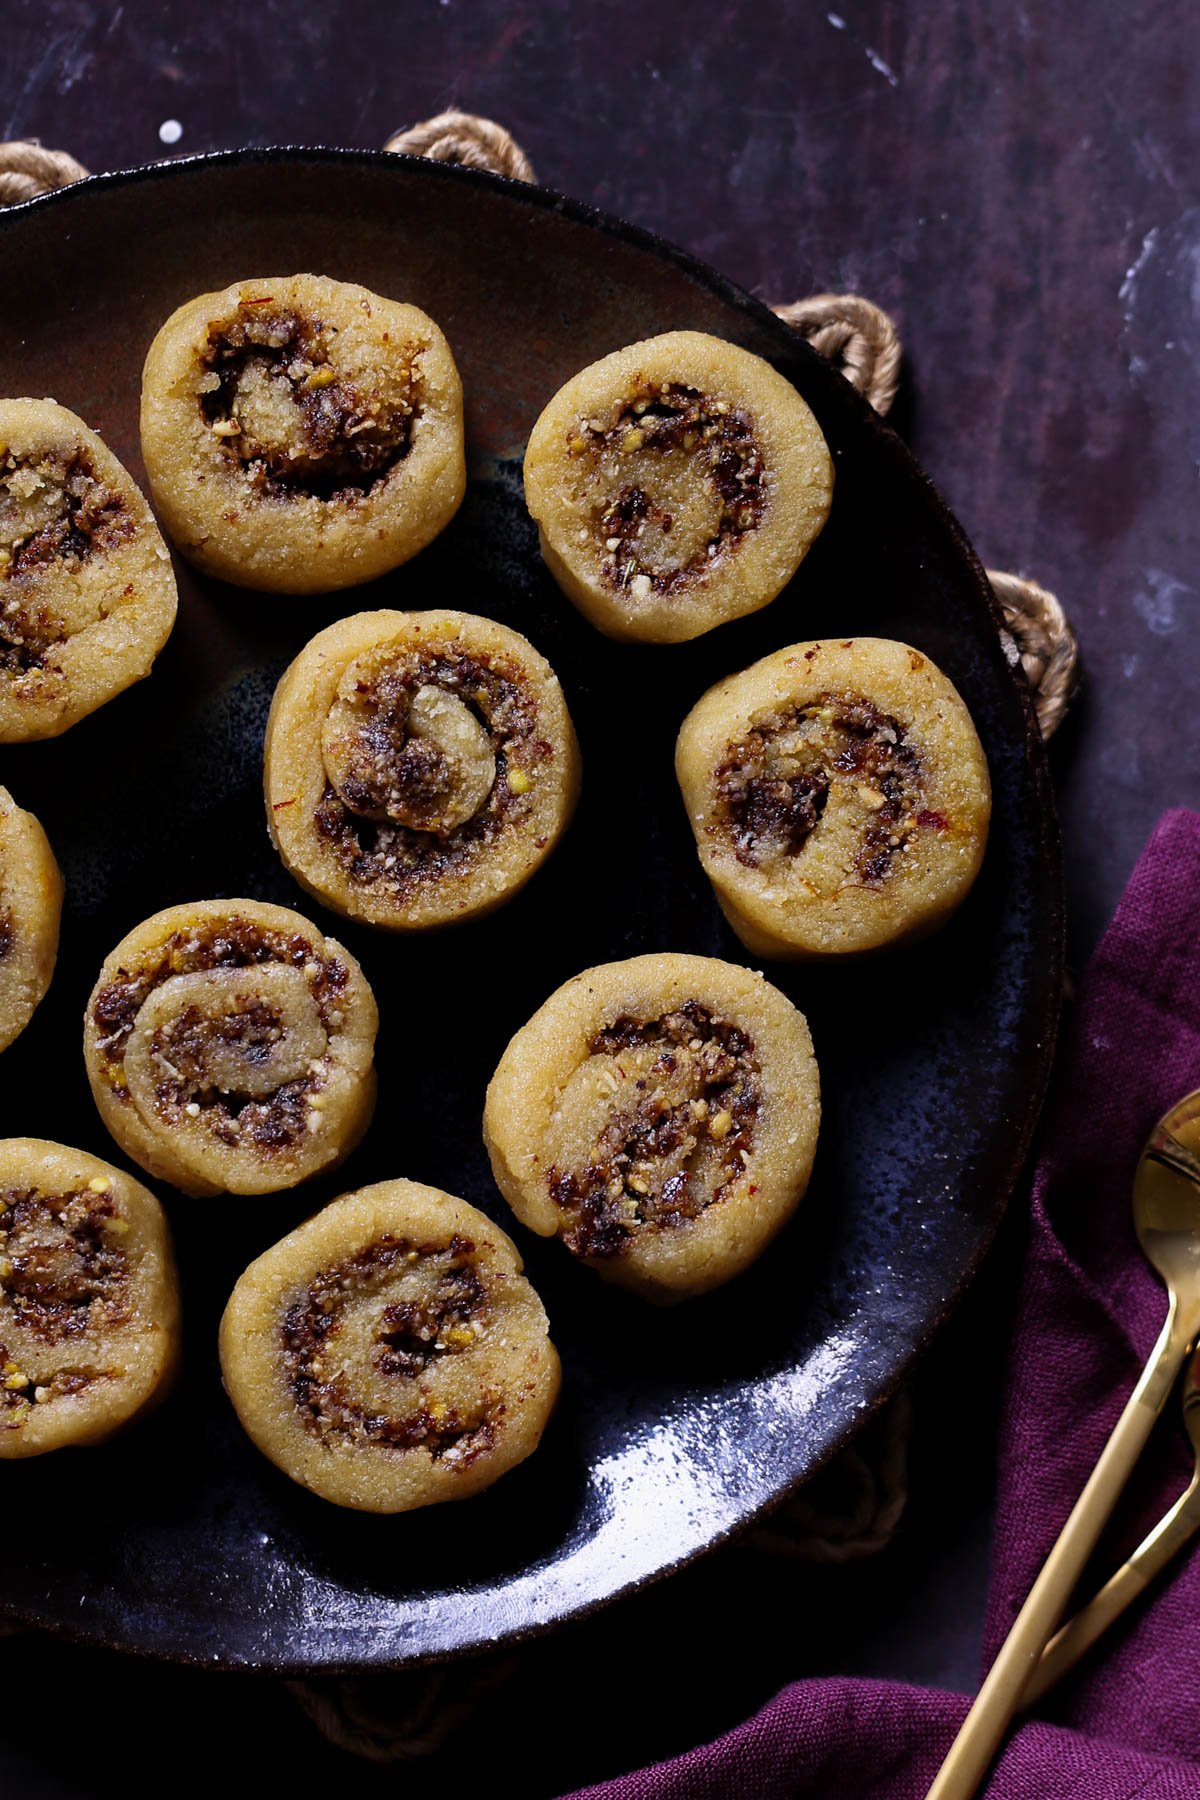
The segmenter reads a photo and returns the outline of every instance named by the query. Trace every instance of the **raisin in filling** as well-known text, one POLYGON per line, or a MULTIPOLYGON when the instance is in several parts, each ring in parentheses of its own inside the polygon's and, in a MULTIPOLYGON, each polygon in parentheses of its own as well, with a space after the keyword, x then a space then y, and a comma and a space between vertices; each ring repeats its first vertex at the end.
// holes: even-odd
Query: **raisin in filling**
POLYGON ((455 1355, 474 1342, 484 1329, 488 1301, 483 1279, 475 1263, 473 1241, 454 1235, 447 1245, 413 1242, 388 1235, 318 1274, 285 1313, 281 1325, 283 1365, 288 1386, 306 1427, 321 1439, 338 1438, 400 1452, 422 1447, 435 1459, 464 1467, 493 1446, 504 1411, 503 1402, 485 1399, 473 1415, 397 1387, 395 1410, 365 1404, 354 1395, 352 1371, 336 1367, 347 1310, 378 1307, 370 1328, 370 1357, 375 1373, 398 1384, 414 1380, 439 1359, 455 1355))
POLYGON ((409 452, 414 421, 420 405, 416 345, 396 352, 356 378, 330 359, 338 327, 274 304, 271 296, 244 302, 233 320, 212 328, 201 360, 200 403, 203 418, 258 492, 280 498, 300 491, 321 499, 354 502, 386 477, 409 452))
POLYGON ((49 449, 38 457, 22 457, 10 452, 0 457, 0 671, 15 676, 44 666, 49 651, 101 616, 101 595, 77 617, 68 617, 40 585, 51 571, 75 571, 95 555, 109 550, 133 536, 136 526, 122 495, 100 478, 87 451, 79 448, 68 456, 49 449))
POLYGON ((762 1096, 759 1065, 750 1035, 691 1000, 678 1010, 648 1022, 624 1015, 597 1033, 588 1046, 592 1057, 613 1058, 613 1069, 601 1075, 612 1098, 610 1114, 582 1168, 549 1167, 546 1178, 551 1196, 564 1215, 563 1241, 578 1256, 608 1258, 620 1255, 641 1232, 678 1229, 721 1201, 743 1172, 753 1147, 762 1096))
MULTIPOLYGON (((216 1089, 204 1079, 215 1052, 227 1049, 243 1059, 248 1070, 268 1060, 279 1037, 280 1023, 272 1007, 250 1005, 217 1019, 183 1008, 155 1038, 154 1048, 164 1073, 154 1095, 161 1111, 169 1115, 181 1108, 191 1117, 203 1112, 216 1135, 229 1144, 249 1141, 266 1153, 297 1143, 308 1127, 311 1100, 324 1080, 316 1069, 259 1098, 216 1089)), ((123 970, 96 995, 91 1015, 105 1072, 119 1098, 129 1097, 123 1068, 125 1051, 144 1005, 156 988, 176 975, 221 970, 238 971, 279 964, 304 972, 319 1017, 329 1035, 338 1029, 349 971, 337 957, 325 957, 302 933, 281 934, 233 916, 217 932, 174 932, 137 969, 123 970)))
POLYGON ((605 550, 600 574, 608 587, 643 599, 651 593, 670 596, 703 576, 709 565, 759 526, 767 505, 767 482, 762 450, 751 414, 683 383, 649 385, 629 402, 608 428, 586 420, 571 445, 572 451, 602 457, 615 477, 615 492, 595 518, 594 529, 605 550))
MULTIPOLYGON (((128 1262, 119 1240, 128 1227, 119 1216, 111 1191, 83 1191, 51 1196, 31 1189, 0 1191, 0 1297, 8 1317, 26 1333, 47 1345, 57 1345, 93 1330, 115 1329, 131 1317, 128 1262)), ((22 1392, 15 1384, 3 1388, 5 1395, 22 1392)))
POLYGON ((15 926, 10 912, 0 905, 0 964, 5 959, 12 947, 15 940, 15 926))
POLYGON ((918 824, 933 816, 917 811, 923 779, 922 763, 902 724, 861 696, 825 694, 801 708, 778 713, 729 747, 726 758, 714 771, 719 814, 740 863, 753 868, 801 853, 824 816, 832 788, 838 781, 852 785, 864 816, 854 870, 861 883, 874 886, 885 878, 918 824))
POLYGON ((539 734, 539 707, 518 667, 482 652, 418 650, 397 655, 370 681, 359 684, 356 697, 362 716, 349 751, 335 760, 326 746, 326 787, 314 815, 315 827, 350 880, 403 897, 420 885, 461 871, 509 825, 527 816, 534 802, 528 772, 553 757, 553 745, 539 734), (437 810, 455 802, 454 783, 434 740, 413 736, 408 729, 415 701, 436 690, 469 712, 487 746, 491 780, 469 815, 450 824, 437 810), (428 831, 403 821, 421 819, 426 807, 428 831))

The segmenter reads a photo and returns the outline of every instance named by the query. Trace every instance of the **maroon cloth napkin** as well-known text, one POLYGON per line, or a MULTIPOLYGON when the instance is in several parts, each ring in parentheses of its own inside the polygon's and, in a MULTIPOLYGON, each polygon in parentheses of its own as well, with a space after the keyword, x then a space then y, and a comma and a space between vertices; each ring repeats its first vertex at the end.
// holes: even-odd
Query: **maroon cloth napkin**
MULTIPOLYGON (((1139 1150, 1157 1117, 1200 1080, 1200 814, 1178 810, 1163 817, 1144 852, 1071 1010, 1032 1188, 1032 1215, 1005 1400, 986 1656, 993 1657, 1117 1418, 1165 1316, 1164 1292, 1138 1250, 1131 1223, 1130 1181, 1139 1150)), ((1013 1736, 984 1791, 993 1800, 1200 1800, 1200 1553, 1186 1554, 1013 1736)), ((969 1706, 966 1697, 886 1682, 836 1678, 796 1682, 731 1734, 669 1762, 585 1790, 598 1800, 922 1800, 969 1706)), ((1191 1469, 1174 1397, 1135 1479, 1136 1502, 1123 1507, 1096 1559, 1097 1586, 1182 1490, 1191 1469)))

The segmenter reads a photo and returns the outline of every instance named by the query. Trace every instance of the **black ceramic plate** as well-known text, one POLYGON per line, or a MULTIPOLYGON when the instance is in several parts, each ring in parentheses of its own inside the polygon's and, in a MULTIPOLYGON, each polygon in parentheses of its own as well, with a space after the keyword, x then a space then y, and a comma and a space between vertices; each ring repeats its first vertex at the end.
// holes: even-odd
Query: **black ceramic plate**
POLYGON ((1056 840, 1044 761, 1024 686, 1006 659, 990 591, 959 528, 904 448, 857 396, 760 304, 674 249, 581 206, 486 175, 378 154, 298 151, 220 155, 96 179, 0 216, 0 394, 51 395, 85 416, 141 479, 136 420, 141 360, 157 325, 186 297, 248 275, 320 271, 423 305, 446 330, 464 378, 473 479, 461 514, 427 553, 376 585, 327 600, 266 598, 201 580, 180 564, 181 620, 152 677, 56 742, 0 751, 0 780, 46 824, 69 883, 60 964, 48 999, 0 1067, 0 1135, 31 1132, 115 1155, 87 1091, 79 1046, 81 1010, 103 955, 131 925, 163 905, 214 894, 265 897, 315 915, 360 957, 381 1003, 381 1103, 373 1129, 339 1177, 296 1195, 170 1203, 185 1278, 186 1377, 155 1418, 104 1448, 0 1468, 0 1512, 27 1525, 0 1563, 0 1609, 73 1636, 172 1657, 277 1669, 395 1664, 497 1642, 585 1611, 701 1553, 811 1473, 893 1387, 963 1288, 1003 1210, 1044 1091, 1059 988, 1060 904, 1056 840), (849 969, 768 971, 810 1017, 822 1071, 826 1109, 816 1178, 798 1217, 757 1268, 722 1292, 664 1315, 626 1298, 513 1224, 491 1181, 478 1127, 486 1081, 509 1035, 559 982, 590 963, 668 947, 744 960, 701 875, 671 771, 677 724, 712 680, 798 638, 869 633, 903 637, 934 657, 969 702, 996 784, 993 833, 982 879, 952 926, 924 947, 849 969), (335 1191, 402 1174, 458 1192, 515 1230, 564 1356, 565 1396, 539 1453, 479 1500, 390 1520, 337 1511, 288 1483, 244 1439, 218 1382, 215 1324, 234 1279, 249 1260, 335 1191), (352 609, 438 605, 481 611, 526 632, 560 672, 583 744, 584 798, 566 842, 526 892, 493 919, 433 939, 402 941, 323 918, 274 859, 263 824, 259 766, 265 714, 278 674, 312 633, 352 609), (610 645, 581 621, 544 572, 520 493, 520 449, 533 418, 557 385, 586 362, 634 339, 677 326, 716 332, 772 360, 810 401, 837 462, 831 522, 791 587, 766 611, 683 647, 610 645))

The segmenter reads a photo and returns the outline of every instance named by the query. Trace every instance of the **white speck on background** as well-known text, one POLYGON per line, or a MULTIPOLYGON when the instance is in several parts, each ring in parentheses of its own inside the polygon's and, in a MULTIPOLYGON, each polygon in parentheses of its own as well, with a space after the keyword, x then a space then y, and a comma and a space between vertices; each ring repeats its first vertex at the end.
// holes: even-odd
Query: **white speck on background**
POLYGON ((874 49, 867 47, 865 53, 869 62, 878 72, 882 74, 891 86, 898 87, 899 79, 891 67, 874 49))
POLYGON ((158 134, 161 142, 165 144, 171 145, 179 142, 183 134, 183 126, 177 119, 167 119, 160 125, 158 134))
POLYGON ((827 14, 827 20, 834 29, 839 30, 846 30, 846 23, 845 19, 836 13, 831 12, 827 14))

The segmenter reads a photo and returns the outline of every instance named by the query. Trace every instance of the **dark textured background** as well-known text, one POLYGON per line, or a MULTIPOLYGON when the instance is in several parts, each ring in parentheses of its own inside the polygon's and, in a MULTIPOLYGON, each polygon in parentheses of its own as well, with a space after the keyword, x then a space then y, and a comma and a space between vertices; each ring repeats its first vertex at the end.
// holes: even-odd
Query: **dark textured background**
MULTIPOLYGON (((1075 961, 1090 949, 1158 812, 1200 797, 1199 675, 1186 647, 1196 601, 1200 219, 1195 133, 1200 97, 1191 8, 1182 0, 1066 5, 841 3, 841 12, 791 3, 513 6, 490 0, 379 4, 83 4, 77 0, 6 0, 0 15, 0 137, 37 135, 99 171, 157 157, 163 120, 181 121, 180 151, 292 141, 371 145, 453 101, 506 122, 548 183, 663 232, 772 300, 827 287, 860 289, 896 314, 909 357, 897 421, 991 565, 1028 571, 1059 592, 1080 628, 1089 683, 1056 747, 1075 961)), ((982 1605, 993 1420, 1019 1231, 1015 1222, 917 1382, 912 1505, 892 1549, 857 1570, 812 1572, 736 1550, 537 1649, 454 1756, 412 1776, 450 1789, 490 1763, 535 1797, 672 1750, 734 1721, 794 1673, 863 1671, 971 1686, 982 1605)), ((6 1796, 140 1794, 158 1786, 150 1750, 210 1781, 237 1774, 339 1782, 351 1792, 394 1792, 407 1781, 325 1751, 283 1691, 249 1678, 210 1678, 17 1639, 0 1647, 2 1709, 0 1787, 6 1796)))

